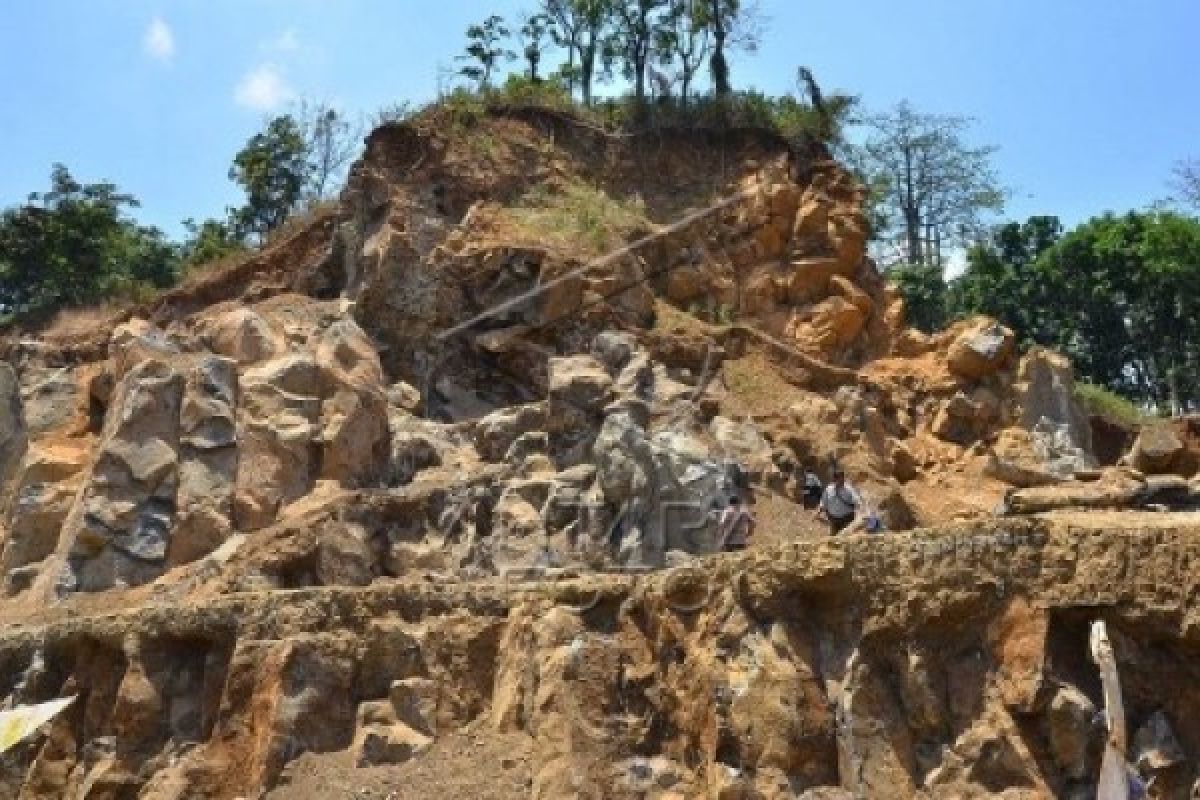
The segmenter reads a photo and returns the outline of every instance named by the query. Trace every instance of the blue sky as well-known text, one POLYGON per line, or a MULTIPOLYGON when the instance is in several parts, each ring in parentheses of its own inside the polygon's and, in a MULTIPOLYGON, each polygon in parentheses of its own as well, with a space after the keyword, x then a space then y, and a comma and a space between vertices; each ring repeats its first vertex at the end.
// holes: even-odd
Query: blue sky
MULTIPOLYGON (((110 179, 142 200, 140 218, 178 235, 182 218, 218 215, 239 196, 225 176, 232 156, 269 113, 300 97, 329 101, 349 111, 368 113, 401 100, 421 102, 436 92, 439 68, 452 66, 467 24, 493 12, 514 16, 531 0, 40 0, 7 5, 0 29, 0 205, 10 205, 45 187, 52 162, 63 161, 82 180, 110 179)), ((871 109, 908 99, 921 110, 975 117, 974 139, 999 146, 997 169, 1013 193, 1007 217, 1054 212, 1070 225, 1103 211, 1142 207, 1164 196, 1172 162, 1200 154, 1200 50, 1194 45, 1200 19, 1198 0, 855 0, 761 0, 768 24, 761 49, 734 62, 734 84, 778 92, 791 89, 796 65, 809 64, 824 86, 858 93, 871 109)))

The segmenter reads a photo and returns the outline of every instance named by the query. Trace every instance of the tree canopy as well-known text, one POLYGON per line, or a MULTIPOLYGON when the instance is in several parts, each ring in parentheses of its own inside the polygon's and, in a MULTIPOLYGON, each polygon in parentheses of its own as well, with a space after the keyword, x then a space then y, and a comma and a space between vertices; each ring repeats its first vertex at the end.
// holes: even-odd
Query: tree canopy
POLYGON ((158 229, 139 225, 126 212, 138 206, 137 199, 107 182, 87 184, 77 181, 63 164, 54 165, 50 179, 50 191, 30 195, 28 203, 5 210, 0 216, 0 312, 6 315, 38 313, 57 307, 94 303, 119 292, 135 294, 142 288, 169 286, 176 279, 179 259, 178 251, 158 229))
MULTIPOLYGON (((617 75, 629 81, 638 112, 644 107, 651 87, 659 98, 664 98, 678 85, 681 105, 687 105, 694 88, 695 77, 707 59, 716 97, 727 98, 733 94, 730 59, 733 51, 753 51, 757 46, 761 18, 755 5, 744 0, 541 0, 535 13, 523 16, 517 23, 517 44, 526 66, 526 76, 536 84, 542 77, 542 65, 553 44, 566 59, 553 73, 561 78, 572 95, 577 91, 585 107, 593 104, 596 84, 617 75)), ((468 63, 457 71, 482 90, 492 85, 496 71, 518 55, 507 44, 513 33, 502 17, 493 14, 467 28, 465 51, 458 59, 468 63)))
POLYGON ((997 227, 986 240, 968 250, 966 271, 946 285, 938 268, 905 266, 888 273, 906 296, 912 321, 927 330, 940 327, 946 319, 978 313, 992 315, 1014 329, 1023 345, 1042 344, 1069 354, 1082 378, 1123 395, 1176 412, 1200 407, 1200 220, 1176 212, 1149 211, 1097 217, 1064 234, 1058 218, 1042 216, 997 227))
POLYGON ((235 157, 228 177, 243 187, 246 194, 246 205, 232 211, 231 220, 234 229, 241 238, 251 237, 261 241, 270 232, 280 226, 299 205, 310 174, 307 146, 303 132, 295 119, 290 114, 271 119, 264 131, 255 134, 235 157))

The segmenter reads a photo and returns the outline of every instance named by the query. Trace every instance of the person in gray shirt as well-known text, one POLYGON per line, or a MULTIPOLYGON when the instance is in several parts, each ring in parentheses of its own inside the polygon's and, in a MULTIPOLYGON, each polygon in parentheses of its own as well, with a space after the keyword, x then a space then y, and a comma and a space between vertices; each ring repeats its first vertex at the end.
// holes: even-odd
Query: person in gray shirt
POLYGON ((837 535, 853 522, 862 504, 860 495, 845 479, 845 472, 839 467, 835 467, 833 474, 833 479, 825 488, 821 497, 819 512, 829 523, 832 535, 837 535))

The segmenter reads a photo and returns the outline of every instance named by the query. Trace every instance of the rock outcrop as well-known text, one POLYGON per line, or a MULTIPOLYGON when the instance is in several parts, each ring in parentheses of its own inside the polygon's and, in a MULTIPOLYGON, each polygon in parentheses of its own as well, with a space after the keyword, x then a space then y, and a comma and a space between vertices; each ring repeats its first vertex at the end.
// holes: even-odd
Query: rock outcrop
POLYGON ((16 374, 9 364, 0 364, 0 488, 0 510, 7 505, 7 497, 12 478, 19 466, 28 444, 28 438, 20 392, 20 386, 16 374))
POLYGON ((672 131, 615 138, 563 115, 511 109, 451 123, 435 114, 373 131, 340 203, 266 249, 68 341, 51 331, 6 339, 0 372, 1 700, 11 706, 75 695, 75 705, 0 761, 0 796, 106 798, 333 797, 373 775, 404 776, 397 790, 442 797, 449 772, 501 792, 496 770, 522 776, 515 796, 669 798, 1087 797, 1103 735, 1093 720, 1102 700, 1082 648, 1093 616, 1107 620, 1123 670, 1136 763, 1179 797, 1197 780, 1200 710, 1187 681, 1200 632, 1193 518, 1162 512, 1200 507, 1190 428, 1144 426, 1123 465, 1097 469, 1089 422, 1075 401, 1070 362, 1043 349, 1019 353, 1012 332, 992 320, 970 319, 932 336, 905 329, 903 303, 866 254, 865 190, 836 162, 760 131, 672 131), (860 525, 831 541, 805 490, 842 467, 864 497, 860 525), (758 518, 747 554, 716 554, 717 515, 735 494, 758 518), (575 214, 579 195, 604 213, 575 214), (485 749, 510 766, 476 763, 485 749), (310 766, 324 783, 303 789, 310 766))

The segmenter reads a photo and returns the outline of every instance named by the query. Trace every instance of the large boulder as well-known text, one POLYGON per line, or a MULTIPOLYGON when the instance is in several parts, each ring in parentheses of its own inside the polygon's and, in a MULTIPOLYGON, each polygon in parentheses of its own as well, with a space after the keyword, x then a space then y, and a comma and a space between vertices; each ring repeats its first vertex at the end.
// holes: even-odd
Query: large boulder
POLYGON ((979 380, 994 374, 1006 366, 1014 351, 1015 339, 1013 331, 992 320, 980 319, 975 321, 959 334, 951 344, 947 356, 947 365, 953 373, 968 380, 979 380))
POLYGON ((734 477, 728 463, 715 462, 704 445, 687 435, 668 431, 650 435, 628 411, 617 411, 608 415, 593 445, 593 458, 597 471, 597 483, 603 494, 614 525, 615 556, 619 561, 633 565, 661 566, 668 551, 677 550, 692 553, 712 552, 715 541, 715 510, 722 499, 734 490, 734 477))
POLYGON ((1186 445, 1172 425, 1166 422, 1148 424, 1141 429, 1129 455, 1129 464, 1147 475, 1156 475, 1173 473, 1179 468, 1186 454, 1186 445))
POLYGON ((1058 482, 1064 477, 1048 470, 1044 460, 1039 454, 1033 434, 1020 427, 1011 427, 1000 432, 987 454, 988 459, 985 468, 985 474, 1019 488, 1027 488, 1052 484, 1058 482))
POLYGON ((286 349, 282 337, 274 332, 264 318, 252 310, 243 308, 226 313, 217 319, 213 325, 209 337, 212 350, 221 355, 234 359, 238 364, 247 365, 271 359, 282 353, 286 349))

